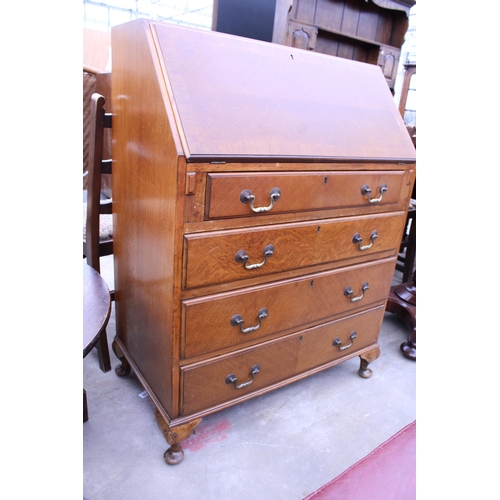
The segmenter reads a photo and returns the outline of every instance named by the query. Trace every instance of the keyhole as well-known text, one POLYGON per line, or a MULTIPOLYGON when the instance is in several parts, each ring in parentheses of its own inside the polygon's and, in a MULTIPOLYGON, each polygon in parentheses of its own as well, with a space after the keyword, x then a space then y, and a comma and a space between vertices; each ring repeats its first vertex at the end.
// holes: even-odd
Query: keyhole
POLYGON ((318 226, 317 231, 317 233, 319 233, 321 228, 322 227, 318 226))
POLYGON ((326 185, 328 180, 328 177, 325 177, 324 180, 324 185, 326 185))
POLYGON ((314 280, 312 280, 310 284, 311 287, 315 286, 314 285, 314 280))

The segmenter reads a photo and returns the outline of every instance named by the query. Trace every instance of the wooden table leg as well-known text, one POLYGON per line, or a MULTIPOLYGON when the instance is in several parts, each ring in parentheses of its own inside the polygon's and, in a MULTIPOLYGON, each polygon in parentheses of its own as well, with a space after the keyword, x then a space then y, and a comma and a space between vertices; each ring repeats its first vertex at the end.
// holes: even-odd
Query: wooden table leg
POLYGON ((412 281, 395 286, 391 288, 386 308, 386 311, 396 314, 405 322, 410 331, 407 341, 403 343, 400 347, 405 357, 412 360, 416 360, 416 273, 414 273, 412 281))

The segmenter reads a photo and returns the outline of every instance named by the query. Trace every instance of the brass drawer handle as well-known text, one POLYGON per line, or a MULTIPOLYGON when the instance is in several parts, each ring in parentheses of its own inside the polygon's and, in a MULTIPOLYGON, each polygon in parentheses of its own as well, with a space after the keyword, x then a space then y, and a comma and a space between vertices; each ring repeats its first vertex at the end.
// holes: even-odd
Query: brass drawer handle
POLYGON ((353 291, 351 287, 349 285, 344 291, 344 296, 349 297, 351 302, 356 302, 362 299, 364 295, 365 291, 369 290, 369 286, 368 282, 364 282, 361 288, 361 295, 355 297, 351 296, 353 295, 353 291))
POLYGON ((370 235, 371 244, 363 246, 361 245, 362 239, 362 238, 359 233, 357 233, 353 236, 352 241, 354 244, 358 244, 358 247, 360 251, 364 251, 370 249, 373 245, 374 241, 379 237, 378 233, 375 229, 370 235))
POLYGON ((228 374, 225 380, 226 384, 234 384, 235 389, 241 389, 250 385, 254 380, 255 375, 259 373, 260 371, 260 367, 259 365, 255 365, 251 367, 250 376, 251 374, 251 379, 247 381, 240 384, 237 383, 238 381, 237 377, 233 374, 228 374))
POLYGON ((243 263, 246 269, 250 270, 262 267, 266 262, 268 257, 274 254, 274 249, 273 245, 267 245, 264 249, 264 260, 260 263, 250 265, 247 263, 249 258, 248 254, 244 250, 240 250, 236 253, 235 258, 236 263, 243 263))
POLYGON ((266 207, 254 207, 255 197, 250 190, 245 190, 240 193, 240 201, 245 204, 250 203, 250 207, 252 211, 257 213, 269 211, 273 208, 275 201, 280 198, 281 193, 279 188, 273 188, 270 192, 269 196, 270 198, 270 205, 266 207))
POLYGON ((356 331, 353 331, 350 335, 350 337, 351 343, 347 345, 343 346, 341 346, 342 342, 341 342, 340 338, 336 338, 333 342, 332 344, 333 346, 337 346, 340 351, 346 350, 346 349, 350 348, 353 344, 354 339, 358 337, 356 331))
POLYGON ((386 184, 385 183, 380 186, 380 197, 378 198, 371 199, 371 195, 372 191, 370 187, 366 184, 362 186, 361 191, 362 196, 368 195, 368 201, 371 203, 376 203, 382 201, 383 196, 385 192, 387 192, 388 188, 386 184))
POLYGON ((263 319, 265 319, 268 315, 268 310, 265 308, 261 308, 258 313, 258 324, 254 326, 250 327, 244 329, 243 327, 244 321, 241 315, 238 314, 233 316, 231 319, 231 326, 240 326, 240 331, 245 334, 255 331, 260 328, 263 319))

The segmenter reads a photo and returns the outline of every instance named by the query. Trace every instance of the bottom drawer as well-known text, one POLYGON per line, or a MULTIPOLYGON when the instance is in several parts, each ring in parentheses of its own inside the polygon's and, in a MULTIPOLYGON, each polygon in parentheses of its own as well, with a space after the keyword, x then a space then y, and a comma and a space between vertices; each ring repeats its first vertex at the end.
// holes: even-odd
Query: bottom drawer
POLYGON ((295 333, 281 339, 265 343, 258 346, 216 358, 210 361, 186 366, 181 369, 183 389, 182 414, 186 415, 208 409, 226 402, 236 402, 252 393, 285 381, 315 368, 340 360, 376 343, 385 310, 383 306, 379 307, 295 333))

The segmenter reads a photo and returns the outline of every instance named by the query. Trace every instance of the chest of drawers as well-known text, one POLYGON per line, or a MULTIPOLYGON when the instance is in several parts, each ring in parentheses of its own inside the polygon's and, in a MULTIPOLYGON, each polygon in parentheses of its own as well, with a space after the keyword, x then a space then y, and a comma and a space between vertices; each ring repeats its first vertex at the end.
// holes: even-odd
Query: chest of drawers
POLYGON ((361 377, 372 375, 368 365, 380 355, 377 342, 415 176, 415 151, 379 67, 267 43, 138 19, 112 29, 113 172, 115 287, 117 333, 112 346, 121 363, 115 371, 124 376, 133 369, 157 408, 157 421, 169 445, 164 459, 172 465, 183 458, 182 443, 206 415, 293 382, 359 355, 361 377))

